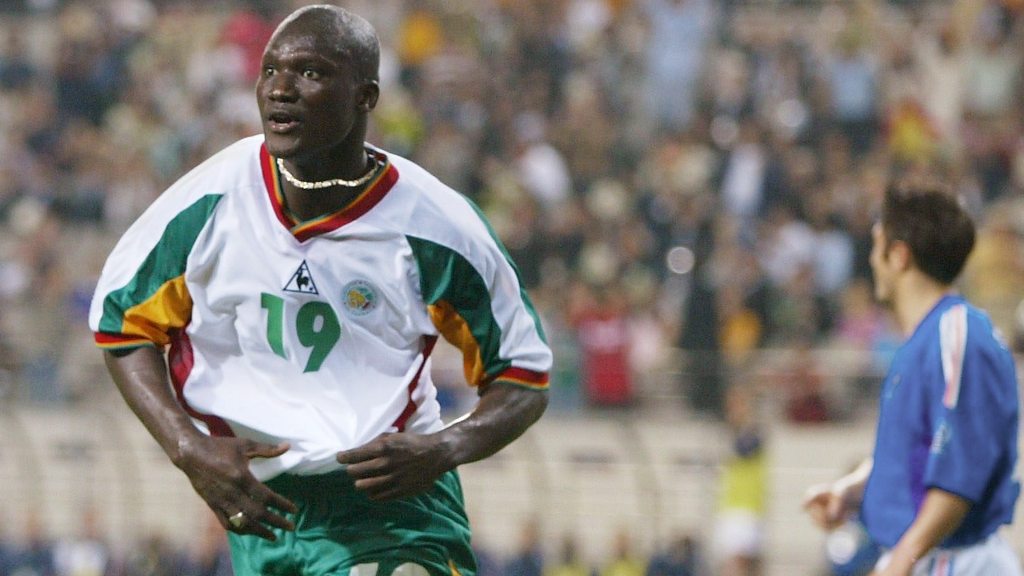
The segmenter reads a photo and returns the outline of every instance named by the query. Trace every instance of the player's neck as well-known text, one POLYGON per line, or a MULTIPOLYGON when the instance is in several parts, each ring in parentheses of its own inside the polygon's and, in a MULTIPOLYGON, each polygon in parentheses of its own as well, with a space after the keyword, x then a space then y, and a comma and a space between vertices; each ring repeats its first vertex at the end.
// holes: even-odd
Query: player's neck
POLYGON ((335 187, 321 190, 302 190, 285 183, 283 189, 286 205, 291 214, 300 221, 305 222, 340 211, 351 203, 365 190, 365 186, 354 188, 335 187))
POLYGON ((893 310, 897 324, 902 334, 906 337, 910 337, 924 318, 944 296, 951 294, 955 290, 950 286, 941 284, 920 273, 909 274, 902 278, 893 299, 893 310))
POLYGON ((286 177, 281 179, 282 190, 288 210, 301 221, 306 221, 337 212, 352 203, 370 184, 375 172, 382 167, 361 146, 358 153, 345 154, 347 160, 341 163, 335 162, 331 163, 323 159, 305 159, 297 161, 285 161, 282 173, 286 177), (292 182, 293 178, 299 180, 299 184, 315 184, 336 179, 348 180, 351 184, 346 183, 315 188, 303 187, 292 182), (332 172, 343 176, 331 176, 332 172), (333 165, 333 168, 324 168, 333 165))

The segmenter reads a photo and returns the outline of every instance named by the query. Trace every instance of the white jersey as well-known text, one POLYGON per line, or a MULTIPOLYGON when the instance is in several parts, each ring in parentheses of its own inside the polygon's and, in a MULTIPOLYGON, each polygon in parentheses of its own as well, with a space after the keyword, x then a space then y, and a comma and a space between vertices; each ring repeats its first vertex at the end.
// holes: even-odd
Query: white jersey
POLYGON ((178 400, 202 430, 212 435, 234 435, 272 443, 287 441, 292 448, 279 458, 253 461, 252 470, 263 481, 284 472, 309 475, 338 469, 335 453, 364 444, 385 431, 434 432, 443 426, 430 373, 430 353, 439 334, 462 351, 467 382, 476 387, 498 380, 538 389, 546 388, 552 358, 538 319, 507 255, 473 204, 410 161, 372 148, 383 168, 361 196, 336 213, 310 221, 298 222, 286 207, 276 166, 258 135, 237 142, 188 173, 164 193, 123 236, 104 267, 90 311, 90 325, 101 348, 168 347, 168 365, 178 400))

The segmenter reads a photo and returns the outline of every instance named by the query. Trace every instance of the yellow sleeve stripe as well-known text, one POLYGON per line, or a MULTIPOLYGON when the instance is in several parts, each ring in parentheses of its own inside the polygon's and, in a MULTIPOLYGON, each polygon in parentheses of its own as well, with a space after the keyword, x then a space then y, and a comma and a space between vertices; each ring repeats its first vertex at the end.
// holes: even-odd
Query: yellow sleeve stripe
POLYGON ((126 310, 123 316, 121 335, 128 337, 136 337, 147 340, 159 346, 166 346, 170 341, 169 333, 174 329, 180 329, 187 325, 191 317, 192 301, 184 280, 183 274, 164 283, 146 300, 126 310))
POLYGON ((472 333, 468 324, 448 301, 440 301, 427 307, 432 321, 446 340, 459 349, 463 356, 463 367, 466 380, 472 386, 479 386, 485 382, 486 375, 479 345, 472 333))

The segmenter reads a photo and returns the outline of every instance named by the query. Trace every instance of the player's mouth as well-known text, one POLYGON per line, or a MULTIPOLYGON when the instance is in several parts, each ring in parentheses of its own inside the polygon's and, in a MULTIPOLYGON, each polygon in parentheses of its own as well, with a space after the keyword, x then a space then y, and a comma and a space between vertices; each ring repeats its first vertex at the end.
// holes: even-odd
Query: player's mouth
POLYGON ((267 117, 267 127, 272 133, 285 134, 291 132, 301 124, 300 120, 290 113, 278 111, 270 113, 267 117))

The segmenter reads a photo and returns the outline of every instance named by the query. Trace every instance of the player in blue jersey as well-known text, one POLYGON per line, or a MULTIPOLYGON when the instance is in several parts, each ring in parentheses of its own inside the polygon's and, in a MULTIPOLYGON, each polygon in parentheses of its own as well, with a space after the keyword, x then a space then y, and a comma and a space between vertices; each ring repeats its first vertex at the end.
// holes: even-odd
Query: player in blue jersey
POLYGON ((412 162, 366 143, 368 117, 378 101, 379 40, 369 22, 336 6, 300 7, 277 28, 266 48, 256 92, 264 134, 242 139, 201 164, 171 186, 124 235, 104 266, 90 312, 90 323, 116 385, 132 409, 228 531, 237 576, 472 576, 476 570, 456 467, 491 455, 523 433, 545 411, 551 356, 539 320, 507 254, 474 204, 412 162), (442 422, 429 359, 439 337, 462 351, 466 380, 479 391, 479 403, 469 415, 447 425, 442 422))
POLYGON ((952 287, 975 243, 975 224, 955 197, 939 185, 908 181, 891 186, 886 192, 880 221, 875 225, 870 259, 877 299, 889 306, 906 339, 895 356, 881 389, 880 413, 873 457, 836 482, 810 488, 804 506, 818 526, 833 530, 858 508, 869 535, 885 550, 873 575, 1012 576, 1021 575, 1020 561, 997 532, 1002 525, 1010 523, 1020 488, 1016 474, 1019 407, 1014 359, 985 313, 964 300, 952 287))

